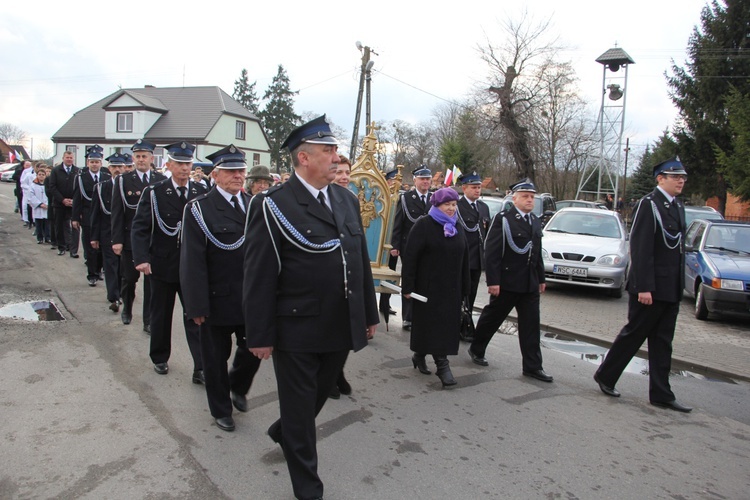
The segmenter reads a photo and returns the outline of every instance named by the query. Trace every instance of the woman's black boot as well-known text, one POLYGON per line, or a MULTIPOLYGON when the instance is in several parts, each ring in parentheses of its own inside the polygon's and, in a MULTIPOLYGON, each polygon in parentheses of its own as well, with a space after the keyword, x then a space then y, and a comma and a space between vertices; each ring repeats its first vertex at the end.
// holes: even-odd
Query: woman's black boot
POLYGON ((427 368, 425 356, 424 354, 413 353, 415 354, 412 357, 412 361, 415 368, 419 369, 420 373, 428 375, 432 372, 427 368))
POLYGON ((432 356, 435 362, 437 367, 436 374, 440 379, 443 386, 452 386, 458 384, 454 378, 450 369, 449 362, 446 356, 432 356))

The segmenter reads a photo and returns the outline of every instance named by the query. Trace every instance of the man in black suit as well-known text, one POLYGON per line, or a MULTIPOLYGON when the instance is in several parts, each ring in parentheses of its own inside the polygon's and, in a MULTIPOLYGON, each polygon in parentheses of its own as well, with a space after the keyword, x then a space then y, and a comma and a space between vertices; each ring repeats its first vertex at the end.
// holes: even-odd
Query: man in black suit
POLYGON ((461 184, 463 195, 459 200, 458 205, 459 222, 465 230, 469 251, 470 291, 468 299, 469 310, 473 310, 475 300, 482 271, 484 267, 484 242, 490 221, 489 207, 479 199, 481 195, 481 177, 475 173, 462 175, 457 179, 461 184))
MULTIPOLYGON (((392 257, 399 257, 406 246, 407 237, 416 220, 427 214, 430 208, 429 202, 431 195, 429 191, 432 178, 431 171, 423 165, 412 171, 414 179, 414 189, 402 194, 396 207, 391 242, 392 249, 390 253, 392 257)), ((404 329, 409 330, 412 322, 411 300, 402 297, 402 325, 404 329)))
POLYGON ((64 255, 69 250, 71 258, 78 258, 80 231, 72 227, 72 209, 75 181, 79 169, 73 163, 73 153, 69 151, 64 151, 62 163, 54 167, 50 174, 49 189, 52 196, 51 204, 54 208, 54 223, 55 233, 58 245, 58 255, 64 255))
POLYGON ((86 167, 80 170, 76 179, 74 191, 71 222, 74 229, 82 231, 82 239, 83 253, 87 270, 87 279, 90 286, 94 287, 100 278, 103 262, 102 252, 98 249, 94 249, 91 244, 92 236, 91 225, 91 211, 95 185, 101 181, 106 181, 110 179, 110 174, 102 168, 103 149, 97 144, 88 148, 86 156, 86 167))
POLYGON ((90 235, 92 248, 101 251, 102 255, 105 285, 107 292, 107 299, 110 303, 109 309, 115 313, 119 312, 120 300, 120 283, 119 258, 112 249, 111 217, 112 203, 112 197, 115 180, 123 172, 125 159, 121 154, 113 154, 107 158, 110 177, 100 181, 94 188, 91 202, 90 219, 90 235))
POLYGON ((485 246, 486 264, 486 278, 491 301, 485 306, 477 323, 475 337, 468 350, 473 362, 481 366, 489 366, 485 356, 486 348, 497 330, 515 306, 517 312, 519 344, 522 355, 522 374, 546 382, 552 382, 554 378, 543 371, 540 343, 540 295, 546 288, 542 255, 542 233, 540 220, 533 214, 535 185, 527 178, 511 186, 514 206, 508 210, 498 213, 493 219, 487 234, 485 246))
POLYGON ((247 166, 244 153, 233 145, 206 156, 214 165, 211 175, 214 187, 210 192, 188 203, 184 213, 180 251, 180 282, 183 292, 186 316, 200 326, 200 339, 207 398, 210 411, 218 427, 225 431, 233 431, 236 426, 231 412, 233 404, 241 412, 248 412, 246 396, 260 364, 260 359, 252 355, 246 346, 244 319, 242 309, 245 214, 252 197, 242 192, 247 166), (227 371, 227 362, 232 352, 232 333, 236 338, 237 347, 231 369, 227 371))
POLYGON ((357 199, 343 187, 332 183, 339 160, 336 140, 323 116, 294 129, 282 146, 290 150, 295 171, 290 180, 253 197, 247 227, 243 303, 248 347, 259 359, 268 359, 272 353, 278 388, 280 418, 268 430, 269 436, 282 446, 296 499, 323 498, 323 484, 318 475, 315 418, 323 406, 351 350, 359 351, 372 336, 379 320, 369 257, 357 199))
MULTIPOLYGON (((121 317, 123 324, 129 324, 132 320, 132 309, 136 287, 140 274, 134 267, 131 243, 131 234, 132 222, 142 193, 146 186, 165 180, 165 176, 157 172, 152 172, 150 166, 153 161, 153 152, 156 146, 140 138, 131 148, 133 152, 132 157, 135 163, 135 169, 119 176, 114 185, 111 214, 112 246, 113 252, 120 257, 121 291, 120 295, 123 307, 121 317)), ((143 319, 143 331, 150 333, 150 305, 151 293, 149 276, 144 276, 143 305, 142 311, 143 319)))
MULTIPOLYGON (((156 372, 163 375, 168 374, 168 363, 171 353, 172 319, 176 294, 184 308, 184 302, 179 277, 180 260, 179 251, 179 236, 184 208, 187 202, 207 192, 205 187, 190 180, 195 145, 181 141, 164 147, 168 157, 167 167, 172 174, 170 178, 148 186, 143 191, 132 223, 131 240, 135 269, 150 277, 151 292, 150 305, 150 356, 156 372)), ((196 384, 204 383, 203 369, 200 348, 199 326, 183 313, 183 323, 188 344, 194 363, 192 381, 196 384)))
POLYGON ((657 188, 640 200, 634 216, 630 236, 631 265, 627 287, 629 294, 628 321, 616 338, 605 359, 593 377, 603 393, 617 398, 621 395, 614 387, 629 362, 644 342, 648 339, 650 385, 649 398, 652 405, 682 412, 691 412, 691 408, 677 401, 669 383, 669 374, 671 367, 672 342, 684 286, 684 249, 685 217, 683 204, 675 198, 682 192, 687 176, 684 166, 675 158, 656 165, 653 172, 657 182, 657 188))

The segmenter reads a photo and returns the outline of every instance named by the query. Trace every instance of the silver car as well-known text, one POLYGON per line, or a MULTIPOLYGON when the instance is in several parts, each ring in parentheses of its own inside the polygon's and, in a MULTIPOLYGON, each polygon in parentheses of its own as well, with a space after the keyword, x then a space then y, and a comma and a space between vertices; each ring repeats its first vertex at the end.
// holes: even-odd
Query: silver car
POLYGON ((620 298, 625 288, 629 266, 629 249, 627 233, 618 213, 594 208, 574 208, 570 207, 557 212, 549 221, 543 230, 542 253, 544 264, 546 281, 551 282, 572 284, 606 289, 613 297, 620 298))

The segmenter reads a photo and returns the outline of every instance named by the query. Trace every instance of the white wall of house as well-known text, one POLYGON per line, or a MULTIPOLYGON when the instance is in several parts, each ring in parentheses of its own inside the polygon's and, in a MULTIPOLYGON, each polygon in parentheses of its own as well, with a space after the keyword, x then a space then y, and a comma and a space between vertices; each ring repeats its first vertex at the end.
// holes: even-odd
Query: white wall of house
POLYGON ((105 139, 121 139, 136 140, 143 137, 162 115, 158 112, 132 108, 142 107, 142 105, 126 94, 123 95, 107 107, 105 113, 105 139), (118 114, 132 114, 132 132, 125 131, 118 132, 118 114))
POLYGON ((202 146, 202 158, 224 147, 229 144, 233 144, 243 150, 246 154, 246 160, 249 167, 253 166, 254 160, 259 164, 270 166, 270 147, 258 122, 230 115, 223 115, 218 121, 207 136, 208 145, 202 146), (245 123, 245 140, 236 137, 237 121, 245 123))

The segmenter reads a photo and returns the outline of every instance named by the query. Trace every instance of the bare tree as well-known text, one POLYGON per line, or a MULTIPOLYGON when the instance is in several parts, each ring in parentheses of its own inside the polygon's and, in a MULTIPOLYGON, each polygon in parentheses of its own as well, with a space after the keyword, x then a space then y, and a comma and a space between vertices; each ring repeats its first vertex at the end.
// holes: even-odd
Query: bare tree
POLYGON ((0 138, 8 144, 11 145, 17 145, 23 143, 27 138, 27 133, 23 130, 15 125, 7 122, 2 122, 0 125, 0 138))
POLYGON ((489 92, 494 95, 493 103, 499 108, 497 122, 506 132, 507 147, 515 162, 519 176, 535 177, 534 160, 528 126, 531 116, 545 98, 546 87, 540 77, 544 72, 544 67, 558 51, 557 38, 548 41, 549 21, 535 23, 525 11, 518 22, 510 20, 501 26, 504 40, 501 44, 494 44, 487 35, 485 44, 478 47, 480 57, 489 65, 489 92))
POLYGON ((34 146, 34 153, 35 159, 46 161, 52 159, 53 155, 52 148, 48 142, 43 142, 34 146))

